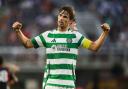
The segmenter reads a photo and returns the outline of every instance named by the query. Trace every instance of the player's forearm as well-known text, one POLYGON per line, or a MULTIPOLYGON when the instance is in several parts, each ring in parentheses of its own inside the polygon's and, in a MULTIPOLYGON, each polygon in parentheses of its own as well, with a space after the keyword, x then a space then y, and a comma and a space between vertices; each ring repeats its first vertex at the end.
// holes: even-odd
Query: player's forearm
POLYGON ((108 32, 103 32, 98 39, 94 42, 92 42, 91 48, 93 51, 97 51, 101 46, 104 42, 104 41, 108 34, 108 32))
POLYGON ((33 46, 31 43, 30 39, 23 34, 21 30, 17 30, 16 33, 18 38, 24 46, 24 47, 28 48, 32 48, 33 46))

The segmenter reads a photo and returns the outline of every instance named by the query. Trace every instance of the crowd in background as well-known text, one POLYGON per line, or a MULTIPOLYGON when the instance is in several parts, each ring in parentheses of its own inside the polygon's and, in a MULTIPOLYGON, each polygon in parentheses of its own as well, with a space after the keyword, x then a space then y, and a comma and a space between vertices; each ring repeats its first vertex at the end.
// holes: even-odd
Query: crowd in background
MULTIPOLYGON (((20 44, 17 40, 16 35, 12 30, 12 28, 11 26, 14 21, 19 21, 23 23, 23 33, 24 33, 29 37, 33 37, 47 30, 50 30, 56 27, 57 13, 58 8, 65 5, 72 5, 74 8, 76 12, 91 12, 92 15, 96 15, 96 18, 102 23, 106 22, 110 24, 111 28, 111 30, 109 36, 109 42, 113 44, 114 44, 114 46, 118 44, 123 47, 128 47, 128 2, 127 0, 60 0, 62 1, 54 0, 0 0, 0 46, 20 46, 20 44)), ((86 34, 88 29, 84 29, 86 34)), ((79 21, 77 21, 77 23, 82 23, 79 21)), ((87 18, 83 16, 82 18, 87 18)))

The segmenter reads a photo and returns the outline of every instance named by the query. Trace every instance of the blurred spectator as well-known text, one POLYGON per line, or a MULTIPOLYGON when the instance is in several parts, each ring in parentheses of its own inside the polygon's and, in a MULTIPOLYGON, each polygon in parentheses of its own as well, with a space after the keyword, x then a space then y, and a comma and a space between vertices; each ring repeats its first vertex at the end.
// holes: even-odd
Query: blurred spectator
POLYGON ((86 10, 88 6, 93 0, 74 0, 74 6, 77 8, 75 9, 81 12, 86 10))
POLYGON ((13 84, 17 82, 18 80, 14 73, 14 72, 18 71, 17 67, 16 66, 12 68, 12 67, 8 65, 8 67, 6 66, 5 68, 4 63, 4 61, 1 55, 0 57, 0 89, 6 89, 12 85, 13 84), (13 70, 13 74, 12 72, 13 70))
POLYGON ((41 31, 43 28, 44 32, 46 30, 48 30, 54 27, 55 26, 55 22, 54 24, 55 20, 53 12, 55 8, 53 3, 49 0, 45 0, 41 2, 39 7, 40 9, 39 8, 40 12, 39 14, 36 18, 36 22, 38 26, 39 25, 41 27, 41 31))
POLYGON ((119 38, 120 37, 118 42, 119 46, 123 47, 128 48, 128 26, 127 26, 125 27, 124 27, 123 31, 119 34, 119 38))
POLYGON ((22 0, 6 0, 7 6, 10 6, 8 7, 13 8, 14 6, 14 8, 18 7, 22 0))

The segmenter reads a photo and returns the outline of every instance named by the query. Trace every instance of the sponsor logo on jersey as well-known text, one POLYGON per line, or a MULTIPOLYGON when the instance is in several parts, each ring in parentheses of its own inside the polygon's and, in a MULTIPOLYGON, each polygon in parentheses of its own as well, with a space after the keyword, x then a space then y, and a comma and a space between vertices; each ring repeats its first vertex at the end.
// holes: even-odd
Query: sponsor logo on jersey
POLYGON ((60 51, 70 51, 70 48, 66 47, 68 46, 63 44, 59 44, 57 45, 53 45, 52 48, 53 50, 60 51))

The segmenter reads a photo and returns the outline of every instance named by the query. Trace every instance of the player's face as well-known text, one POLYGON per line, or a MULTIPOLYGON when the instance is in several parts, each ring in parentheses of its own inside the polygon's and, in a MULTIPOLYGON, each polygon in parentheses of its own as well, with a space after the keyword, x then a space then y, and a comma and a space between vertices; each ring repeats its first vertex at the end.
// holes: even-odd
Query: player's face
POLYGON ((63 28, 61 29, 66 28, 69 26, 70 21, 69 17, 69 13, 66 11, 63 10, 59 13, 58 18, 58 27, 63 28))

